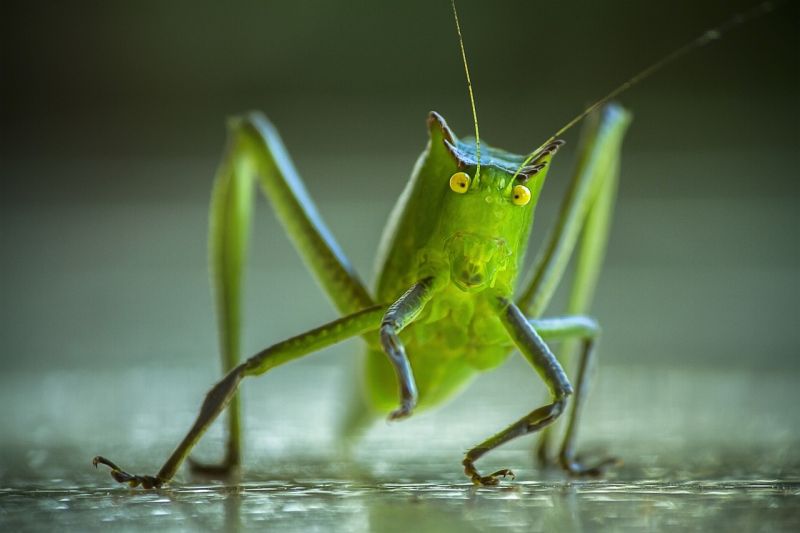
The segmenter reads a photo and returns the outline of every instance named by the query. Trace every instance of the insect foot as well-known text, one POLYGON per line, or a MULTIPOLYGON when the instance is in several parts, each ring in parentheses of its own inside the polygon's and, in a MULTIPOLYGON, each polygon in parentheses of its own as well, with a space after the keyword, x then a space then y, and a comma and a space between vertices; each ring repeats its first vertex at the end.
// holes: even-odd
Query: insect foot
POLYGON ((416 401, 406 401, 404 400, 399 408, 393 411, 389 414, 387 418, 389 421, 393 421, 405 419, 411 415, 416 404, 416 401))
POLYGON ((131 487, 136 487, 141 485, 144 489, 160 488, 165 481, 155 476, 140 476, 127 473, 111 461, 101 456, 96 456, 91 463, 97 468, 98 464, 103 464, 111 468, 111 477, 119 483, 126 483, 131 487))
POLYGON ((474 485, 479 486, 495 486, 499 484, 500 480, 510 476, 511 480, 515 479, 515 474, 509 469, 502 469, 486 476, 481 476, 475 467, 473 461, 469 458, 465 458, 462 463, 464 467, 464 472, 471 480, 474 485))

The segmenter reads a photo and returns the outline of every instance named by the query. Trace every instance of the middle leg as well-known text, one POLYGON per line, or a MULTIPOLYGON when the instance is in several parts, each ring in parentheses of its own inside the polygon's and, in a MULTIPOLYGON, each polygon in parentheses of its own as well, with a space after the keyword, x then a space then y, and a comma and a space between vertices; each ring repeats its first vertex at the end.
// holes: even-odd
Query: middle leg
POLYGON ((126 483, 133 487, 141 485, 145 488, 157 488, 170 481, 197 442, 209 427, 235 396, 244 377, 260 375, 276 367, 349 338, 377 330, 387 310, 387 306, 374 306, 276 344, 258 353, 233 369, 208 392, 194 423, 186 435, 155 476, 131 474, 123 470, 114 463, 101 456, 94 457, 93 465, 103 464, 110 467, 112 478, 121 483, 126 483))

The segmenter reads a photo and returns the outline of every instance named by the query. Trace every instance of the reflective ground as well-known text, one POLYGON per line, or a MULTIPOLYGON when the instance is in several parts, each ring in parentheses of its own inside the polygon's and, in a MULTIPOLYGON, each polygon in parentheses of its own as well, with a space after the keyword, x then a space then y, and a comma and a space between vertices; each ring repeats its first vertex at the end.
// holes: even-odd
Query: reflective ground
MULTIPOLYGON (((485 470, 513 466, 518 478, 495 488, 473 488, 461 474, 459 464, 462 450, 519 415, 542 393, 533 373, 515 359, 504 368, 480 379, 467 393, 443 409, 397 424, 378 423, 346 460, 339 451, 334 434, 345 371, 322 363, 291 366, 245 385, 247 438, 246 465, 240 477, 223 482, 194 478, 184 470, 173 485, 158 491, 133 490, 114 483, 105 471, 91 468, 91 456, 101 453, 139 473, 154 473, 190 422, 209 376, 198 370, 142 368, 116 382, 113 373, 3 376, 0 399, 7 407, 11 399, 29 398, 34 406, 23 412, 4 409, 0 423, 4 438, 0 468, 0 530, 181 530, 274 528, 295 531, 592 531, 600 529, 791 531, 800 527, 800 468, 796 376, 775 374, 703 373, 612 366, 602 369, 587 414, 582 448, 590 455, 613 450, 626 464, 599 480, 569 480, 558 472, 538 469, 529 450, 531 438, 510 444, 481 461, 485 470)), ((198 448, 197 456, 211 461, 221 450, 221 431, 216 426, 198 448)))
POLYGON ((40 491, 3 491, 4 524, 14 530, 43 528, 89 530, 165 528, 181 530, 274 528, 295 531, 481 531, 578 531, 644 529, 660 531, 722 531, 740 527, 743 531, 795 531, 798 525, 797 508, 798 484, 769 481, 747 481, 667 483, 651 480, 635 482, 521 482, 511 486, 493 489, 475 489, 462 484, 430 483, 391 483, 377 484, 324 480, 248 483, 231 486, 198 485, 149 493, 87 489, 40 491), (38 526, 31 524, 33 514, 38 526))

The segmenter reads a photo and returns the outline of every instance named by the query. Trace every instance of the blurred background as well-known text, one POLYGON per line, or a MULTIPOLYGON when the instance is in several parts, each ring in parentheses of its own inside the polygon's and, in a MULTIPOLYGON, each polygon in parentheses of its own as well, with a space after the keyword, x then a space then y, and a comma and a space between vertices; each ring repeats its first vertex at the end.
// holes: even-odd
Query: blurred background
MULTIPOLYGON (((400 2, 271 0, 259 2, 3 2, 0 17, 0 396, 0 481, 10 487, 110 484, 109 478, 85 467, 96 452, 139 468, 155 469, 189 425, 204 392, 219 374, 215 324, 206 263, 207 208, 213 176, 225 139, 225 118, 245 110, 262 109, 277 126, 323 216, 366 282, 373 280, 372 261, 384 222, 426 140, 425 114, 437 109, 461 136, 472 132, 469 104, 449 2, 418 0, 400 2)), ((800 371, 798 208, 800 55, 798 6, 788 2, 776 13, 759 18, 675 63, 619 97, 635 115, 624 149, 620 198, 594 310, 604 329, 596 389, 586 415, 585 441, 614 450, 623 441, 632 479, 642 474, 641 468, 683 464, 739 465, 741 477, 798 478, 800 371)), ((458 2, 482 134, 489 143, 517 152, 530 151, 582 109, 639 70, 753 2, 741 0, 667 1, 458 2)), ((376 430, 367 440, 382 459, 363 451, 362 461, 375 476, 398 477, 388 465, 410 460, 405 476, 461 480, 458 461, 461 451, 524 413, 545 394, 537 377, 517 356, 442 411, 376 430), (444 461, 432 470, 426 454, 440 449, 444 461)), ((360 345, 352 340, 245 386, 248 468, 256 475, 276 476, 275 456, 326 454, 360 345)), ((247 283, 245 349, 249 353, 337 316, 306 271, 263 201, 259 199, 247 283)), ((554 163, 537 215, 533 251, 549 227, 571 170, 577 127, 554 163)), ((527 441, 509 446, 510 461, 537 478, 527 441)), ((221 432, 215 427, 199 453, 213 459, 219 452, 221 432)))

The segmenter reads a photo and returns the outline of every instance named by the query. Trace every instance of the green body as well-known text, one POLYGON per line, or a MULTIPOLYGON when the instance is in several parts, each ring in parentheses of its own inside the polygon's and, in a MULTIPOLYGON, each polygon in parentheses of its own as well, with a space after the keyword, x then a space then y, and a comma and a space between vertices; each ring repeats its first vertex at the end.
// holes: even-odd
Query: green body
MULTIPOLYGON (((512 344, 495 311, 497 297, 511 298, 525 253, 539 194, 547 173, 546 167, 524 183, 532 193, 531 201, 525 206, 513 205, 511 197, 512 177, 525 158, 482 144, 480 182, 472 182, 467 194, 456 194, 448 185, 449 176, 462 169, 474 177, 476 168, 475 141, 457 139, 439 115, 431 113, 428 122, 430 139, 387 223, 377 257, 376 302, 393 302, 418 280, 432 276, 437 280, 435 297, 400 335, 413 368, 419 392, 418 409, 435 405, 463 387, 477 372, 497 366, 511 354, 512 344), (484 280, 478 287, 465 286, 461 278, 470 269, 484 280)), ((372 346, 367 353, 365 382, 369 402, 382 411, 388 411, 397 405, 396 378, 394 370, 379 346, 372 346)))

